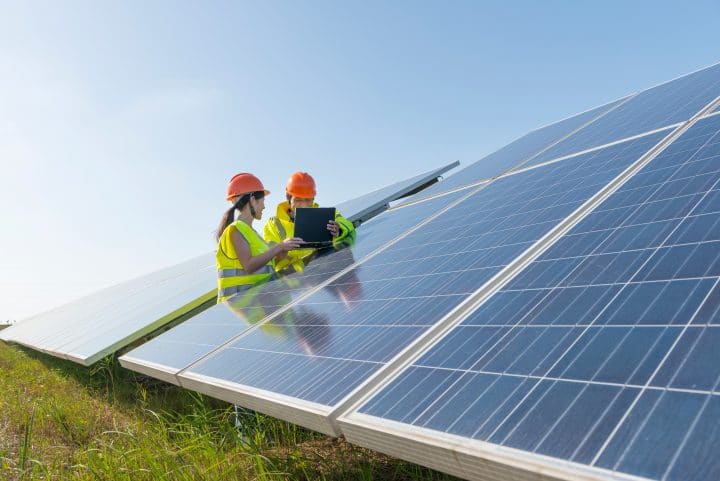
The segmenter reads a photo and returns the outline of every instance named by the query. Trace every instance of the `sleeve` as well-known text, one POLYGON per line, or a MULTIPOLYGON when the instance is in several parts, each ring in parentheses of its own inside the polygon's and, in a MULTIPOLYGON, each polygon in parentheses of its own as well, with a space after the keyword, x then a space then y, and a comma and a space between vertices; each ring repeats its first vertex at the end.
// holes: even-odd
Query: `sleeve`
POLYGON ((263 234, 263 238, 268 244, 273 245, 281 242, 282 239, 276 225, 275 221, 275 217, 271 217, 266 223, 264 227, 263 234))
POLYGON ((348 241, 354 241, 355 237, 355 229, 353 223, 348 220, 341 215, 339 211, 336 211, 335 221, 339 224, 340 232, 338 236, 335 240, 335 242, 348 241))

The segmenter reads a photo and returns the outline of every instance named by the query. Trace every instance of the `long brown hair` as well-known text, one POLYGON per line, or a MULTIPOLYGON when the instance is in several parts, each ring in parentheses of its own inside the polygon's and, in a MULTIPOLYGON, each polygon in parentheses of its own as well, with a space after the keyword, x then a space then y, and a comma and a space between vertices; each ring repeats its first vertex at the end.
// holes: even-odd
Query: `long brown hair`
MULTIPOLYGON (((222 217, 216 233, 216 239, 218 241, 227 227, 235 221, 235 211, 243 209, 245 205, 249 203, 251 197, 257 199, 261 199, 265 196, 265 191, 255 191, 257 192, 247 193, 239 196, 235 203, 226 211, 222 217)), ((251 212, 254 218, 255 212, 251 205, 251 212)))

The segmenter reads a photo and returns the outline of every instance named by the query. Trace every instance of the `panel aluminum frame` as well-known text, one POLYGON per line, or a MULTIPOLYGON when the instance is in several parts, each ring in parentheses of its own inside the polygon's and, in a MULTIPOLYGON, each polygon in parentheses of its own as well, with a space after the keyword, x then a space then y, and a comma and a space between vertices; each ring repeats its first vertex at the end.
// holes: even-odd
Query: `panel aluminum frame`
POLYGON ((434 432, 390 420, 383 420, 360 413, 354 413, 341 419, 342 432, 347 440, 353 444, 382 452, 386 454, 472 481, 510 480, 519 481, 638 481, 645 479, 590 467, 554 458, 450 434, 434 432))

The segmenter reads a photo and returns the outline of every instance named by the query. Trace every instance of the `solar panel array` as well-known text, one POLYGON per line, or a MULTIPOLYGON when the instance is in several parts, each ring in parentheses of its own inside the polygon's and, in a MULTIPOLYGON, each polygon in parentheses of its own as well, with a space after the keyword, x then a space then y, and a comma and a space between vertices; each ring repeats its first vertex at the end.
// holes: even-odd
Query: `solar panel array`
MULTIPOLYGON (((473 442, 478 454, 489 444, 503 448, 496 468, 480 465, 477 458, 493 459, 493 455, 457 455, 458 465, 444 466, 447 471, 473 479, 501 475, 514 461, 524 460, 532 470, 566 465, 564 476, 593 476, 600 480, 622 475, 669 480, 699 480, 720 478, 720 463, 714 454, 720 447, 720 399, 717 395, 720 372, 716 328, 720 320, 720 117, 713 116, 700 120, 496 293, 457 325, 342 422, 348 440, 387 451, 420 449, 410 444, 395 449, 387 444, 398 437, 434 439, 446 458, 460 438, 473 442)), ((405 458, 442 468, 443 462, 428 451, 405 458)), ((711 102, 720 92, 720 74, 704 78, 714 86, 711 102)))
POLYGON ((364 224, 355 246, 313 260, 304 273, 262 286, 234 302, 243 319, 239 323, 227 312, 232 306, 218 306, 166 333, 120 359, 131 368, 162 372, 181 385, 328 433, 345 435, 349 441, 470 479, 716 479, 720 473, 719 397, 720 369, 716 329, 720 315, 720 115, 706 116, 720 101, 720 65, 716 65, 533 132, 490 157, 486 165, 476 164, 364 224))
POLYGON ((720 444, 720 431, 708 434, 707 427, 720 403, 714 392, 720 377, 716 330, 720 305, 720 185, 720 119, 716 116, 698 123, 489 300, 481 306, 362 408, 359 412, 474 439, 655 479, 715 479, 711 476, 689 477, 687 466, 671 467, 672 461, 720 444), (666 419, 674 409, 677 420, 669 424, 666 419))
MULTIPOLYGON (((553 164, 504 178, 469 195, 445 212, 439 211, 451 201, 446 196, 383 214, 376 219, 403 231, 416 224, 433 212, 442 212, 438 216, 354 267, 276 317, 249 331, 242 325, 239 337, 220 346, 199 341, 202 332, 182 337, 192 346, 173 350, 187 353, 205 349, 209 351, 198 363, 173 368, 181 385, 247 405, 249 395, 267 410, 270 401, 287 408, 286 418, 301 414, 307 405, 328 415, 341 408, 343 401, 379 370, 494 275, 665 136, 665 131, 633 140, 573 159, 572 166, 553 164), (224 385, 228 390, 218 393, 218 385, 224 385)), ((174 341, 182 325, 120 359, 133 370, 143 363, 153 368, 178 354, 168 355, 166 348, 152 346, 174 341), (162 360, 148 359, 147 351, 152 348, 162 360)), ((396 230, 389 237, 387 226, 373 232, 363 229, 359 244, 370 242, 374 248, 396 236, 396 230)), ((212 324, 222 318, 227 307, 219 306, 197 316, 212 324)), ((311 427, 326 432, 336 433, 335 427, 320 417, 311 427)))
MULTIPOLYGON (((189 261, 113 286, 60 307, 23 320, 3 331, 0 339, 18 343, 39 351, 89 366, 103 357, 123 348, 162 326, 213 305, 216 294, 216 272, 214 251, 189 261)), ((388 202, 403 196, 433 181, 457 163, 453 163, 391 185, 374 192, 372 196, 365 196, 338 204, 337 208, 351 221, 365 221, 388 207, 388 202)))

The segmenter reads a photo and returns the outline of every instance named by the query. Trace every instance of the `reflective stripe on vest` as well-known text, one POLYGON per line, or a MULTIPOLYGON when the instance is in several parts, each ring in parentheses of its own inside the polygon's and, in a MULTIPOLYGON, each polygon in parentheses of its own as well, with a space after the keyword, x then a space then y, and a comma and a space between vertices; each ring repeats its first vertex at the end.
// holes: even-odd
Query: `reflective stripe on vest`
POLYGON ((227 227, 221 236, 216 253, 216 261, 218 277, 218 303, 230 296, 236 294, 258 283, 270 280, 274 274, 274 264, 272 260, 251 274, 247 273, 240 262, 231 241, 232 229, 236 229, 248 243, 251 256, 256 256, 268 251, 268 246, 256 232, 247 224, 242 221, 235 221, 227 227))
MULTIPOLYGON (((247 274, 245 270, 241 269, 218 269, 218 278, 224 278, 246 276, 247 274)), ((273 268, 267 264, 255 271, 252 275, 265 274, 273 274, 273 268)))
POLYGON ((218 298, 223 300, 238 294, 243 291, 248 289, 253 285, 239 285, 223 288, 218 288, 218 298))
POLYGON ((287 238, 285 229, 281 222, 277 217, 273 217, 272 219, 278 230, 279 235, 281 240, 283 240, 287 238))

